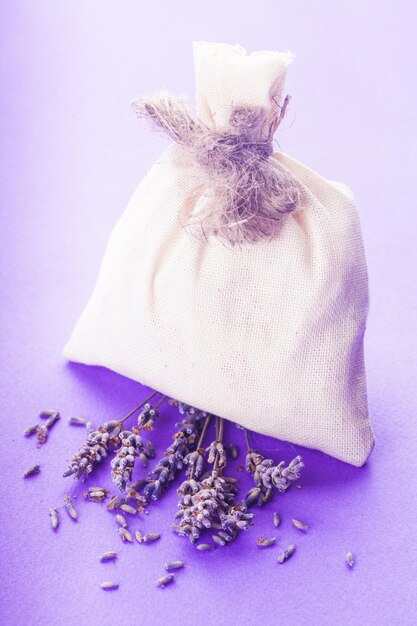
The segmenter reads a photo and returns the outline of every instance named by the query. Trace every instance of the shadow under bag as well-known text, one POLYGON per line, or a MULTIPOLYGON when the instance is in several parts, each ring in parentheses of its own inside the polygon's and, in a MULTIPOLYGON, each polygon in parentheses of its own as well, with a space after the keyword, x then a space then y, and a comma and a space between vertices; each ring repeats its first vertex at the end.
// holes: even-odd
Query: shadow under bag
POLYGON ((363 341, 368 309, 368 286, 365 256, 355 200, 349 188, 340 182, 329 181, 287 155, 272 150, 273 135, 285 113, 288 98, 282 96, 286 72, 294 56, 288 52, 256 52, 249 55, 239 46, 198 42, 194 44, 197 90, 197 114, 195 118, 184 102, 165 93, 133 101, 134 111, 174 140, 139 185, 110 236, 95 289, 66 346, 65 355, 72 361, 104 366, 177 399, 261 433, 320 450, 353 465, 362 466, 373 449, 374 439, 368 416, 363 341))

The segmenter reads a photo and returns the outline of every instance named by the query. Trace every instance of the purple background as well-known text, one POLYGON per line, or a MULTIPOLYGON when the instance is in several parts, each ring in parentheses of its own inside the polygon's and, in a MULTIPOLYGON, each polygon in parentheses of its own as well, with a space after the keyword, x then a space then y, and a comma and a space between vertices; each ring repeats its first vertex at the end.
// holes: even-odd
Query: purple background
MULTIPOLYGON (((176 624, 382 624, 417 624, 416 479, 417 404, 416 385, 416 160, 415 17, 412 3, 287 1, 184 3, 160 2, 38 2, 1 3, 1 248, 1 374, 2 430, 1 437, 2 623, 7 625, 176 624), (75 525, 64 515, 56 536, 49 527, 48 508, 59 504, 72 481, 60 478, 67 457, 80 445, 85 432, 66 425, 67 416, 82 414, 97 423, 125 414, 147 392, 140 385, 104 370, 66 364, 61 350, 93 287, 107 237, 135 187, 165 145, 137 121, 129 106, 130 98, 163 88, 192 96, 194 84, 191 42, 196 39, 239 43, 249 49, 290 49, 298 55, 289 73, 287 88, 293 97, 289 113, 278 134, 280 148, 328 178, 349 183, 359 200, 370 274, 371 308, 366 339, 369 404, 378 444, 367 466, 358 470, 319 453, 296 448, 307 460, 302 490, 295 489, 258 512, 256 526, 228 548, 201 554, 169 530, 177 502, 174 490, 131 526, 164 533, 158 545, 122 545, 116 536, 113 517, 99 505, 77 500, 81 520, 75 525), (21 436, 23 428, 35 421, 38 410, 50 406, 59 408, 63 417, 42 449, 21 436), (188 562, 172 587, 163 591, 153 587, 167 560, 180 558, 188 562), (282 513, 278 546, 261 552, 255 545, 258 535, 273 536, 272 511, 282 513), (279 550, 294 541, 298 553, 282 567, 275 563, 279 550), (115 548, 121 553, 117 564, 99 564, 96 558, 102 551, 115 548), (29 481, 21 478, 22 469, 39 460, 43 472, 29 481), (98 586, 106 578, 120 581, 120 591, 105 594, 98 586), (312 525, 305 537, 289 524, 294 516, 312 525), (348 549, 357 555, 357 566, 349 572, 343 560, 348 549)), ((294 446, 256 435, 255 440, 266 454, 290 460, 294 446)), ((153 436, 160 453, 168 443, 173 410, 153 436)), ((243 446, 241 432, 229 425, 230 437, 243 446)), ((89 483, 109 483, 106 469, 89 483)))

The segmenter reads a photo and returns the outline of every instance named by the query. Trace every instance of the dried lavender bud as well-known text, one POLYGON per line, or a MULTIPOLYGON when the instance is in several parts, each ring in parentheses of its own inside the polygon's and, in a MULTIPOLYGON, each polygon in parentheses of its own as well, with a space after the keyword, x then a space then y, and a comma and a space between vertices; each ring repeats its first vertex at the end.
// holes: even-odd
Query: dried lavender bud
POLYGON ((129 489, 136 490, 141 488, 147 484, 147 479, 142 479, 137 481, 136 481, 130 485, 127 489, 127 493, 129 490, 129 489))
POLYGON ((59 523, 59 519, 58 512, 56 508, 51 508, 49 512, 50 517, 51 521, 51 525, 54 530, 56 530, 58 527, 59 523))
POLYGON ((137 509, 136 509, 130 505, 124 503, 120 505, 120 509, 130 514, 135 514, 137 513, 137 509))
POLYGON ((128 525, 126 520, 122 515, 118 514, 115 516, 115 520, 118 525, 124 528, 127 528, 128 525))
POLYGON ((196 546, 197 550, 202 551, 213 551, 215 548, 216 547, 212 544, 202 543, 196 546))
POLYGON ((59 413, 55 413, 49 417, 45 423, 45 426, 49 431, 55 423, 60 419, 60 415, 59 413))
POLYGON ((112 496, 109 502, 106 506, 107 510, 114 510, 120 508, 121 505, 125 502, 125 498, 122 497, 112 496))
POLYGON ((85 497, 92 501, 100 503, 101 502, 107 497, 107 490, 94 490, 94 491, 90 488, 89 492, 84 493, 85 497))
POLYGON ((223 546, 226 544, 226 540, 219 535, 212 535, 212 538, 214 542, 221 546, 223 546))
POLYGON ((141 437, 133 432, 129 431, 124 431, 119 434, 119 438, 121 442, 121 447, 117 450, 116 455, 111 461, 112 475, 112 480, 122 493, 127 488, 127 483, 131 481, 133 469, 135 464, 136 457, 138 457, 140 453, 144 451, 144 445, 141 437))
POLYGON ((188 453, 184 458, 184 464, 187 464, 188 466, 186 473, 187 476, 191 476, 195 479, 199 478, 202 474, 204 463, 204 450, 200 448, 188 453))
POLYGON ((282 554, 278 557, 277 562, 282 564, 283 563, 294 554, 295 550, 295 545, 292 544, 286 548, 282 554))
POLYGON ((138 542, 138 543, 142 543, 143 539, 143 537, 142 533, 138 530, 136 530, 135 533, 135 537, 138 542))
POLYGON ((237 459, 239 455, 239 451, 236 445, 235 444, 231 444, 229 445, 230 455, 233 460, 235 460, 237 459))
POLYGON ((87 420, 86 425, 87 434, 91 434, 95 429, 94 425, 89 420, 88 422, 87 420))
POLYGON ((303 531, 307 531, 309 527, 309 526, 298 520, 294 519, 292 519, 292 524, 298 529, 303 531))
POLYGON ((111 552, 106 552, 102 554, 101 554, 99 558, 100 562, 104 562, 116 559, 117 557, 117 553, 113 551, 109 551, 111 552))
POLYGON ((149 534, 145 535, 141 538, 144 543, 148 543, 153 542, 159 539, 161 535, 158 533, 152 533, 154 534, 149 534))
POLYGON ((45 425, 39 426, 38 427, 36 433, 36 437, 38 441, 38 445, 42 444, 46 442, 48 437, 48 428, 47 428, 45 423, 45 425))
POLYGON ((155 449, 151 441, 149 440, 148 439, 145 443, 145 453, 148 459, 149 458, 154 458, 155 456, 155 449))
POLYGON ((104 582, 100 585, 103 590, 115 590, 119 588, 119 584, 114 582, 104 582))
POLYGON ((72 417, 68 419, 69 426, 70 425, 81 426, 85 427, 87 423, 85 419, 80 417, 72 417))
POLYGON ((144 468, 148 467, 148 458, 144 452, 142 452, 139 454, 139 458, 141 462, 143 468, 144 466, 144 468))
POLYGON ((36 425, 29 426, 24 430, 23 434, 27 437, 31 436, 36 433, 39 426, 38 424, 34 424, 36 425))
POLYGON ((244 471, 244 467, 241 465, 240 465, 236 468, 238 472, 242 472, 244 471))
POLYGON ((274 512, 273 517, 273 522, 275 527, 279 527, 279 526, 281 522, 279 515, 277 512, 274 512))
POLYGON ((218 441, 214 441, 206 450, 208 453, 208 463, 214 463, 217 456, 217 464, 219 468, 225 467, 227 463, 226 452, 224 445, 218 441))
POLYGON ((133 543, 133 538, 131 534, 126 528, 120 527, 119 529, 118 527, 118 532, 123 542, 126 542, 133 543))
POLYGON ((262 548, 267 547, 268 547, 275 544, 277 540, 276 537, 266 538, 268 539, 262 538, 264 537, 259 537, 257 541, 257 545, 262 548))
POLYGON ((34 465, 24 470, 23 475, 24 478, 27 478, 31 476, 40 472, 40 465, 34 465))
POLYGON ((156 585, 162 588, 165 588, 165 586, 173 582, 175 577, 174 576, 173 574, 169 574, 160 578, 156 581, 156 585))
POLYGON ((153 405, 148 402, 144 406, 138 417, 138 428, 145 430, 152 430, 156 420, 159 416, 159 412, 153 405))
POLYGON ((349 551, 346 555, 346 562, 349 567, 352 568, 354 567, 355 562, 353 554, 349 551))
POLYGON ((55 410, 50 409, 46 409, 41 411, 40 410, 39 417, 41 419, 47 419, 53 416, 58 415, 59 415, 59 412, 55 410))
POLYGON ((182 561, 173 561, 165 564, 165 569, 168 571, 180 569, 184 567, 185 563, 182 561))
POLYGON ((71 458, 68 468, 63 475, 64 477, 72 475, 77 479, 84 475, 86 476, 91 473, 96 466, 108 455, 108 450, 110 445, 115 446, 120 444, 119 440, 116 436, 120 433, 121 427, 120 422, 114 421, 106 423, 98 428, 98 430, 89 433, 85 442, 78 452, 71 458))
POLYGON ((78 518, 78 514, 74 508, 72 502, 71 497, 67 494, 64 498, 64 503, 69 515, 73 520, 77 520, 78 518))

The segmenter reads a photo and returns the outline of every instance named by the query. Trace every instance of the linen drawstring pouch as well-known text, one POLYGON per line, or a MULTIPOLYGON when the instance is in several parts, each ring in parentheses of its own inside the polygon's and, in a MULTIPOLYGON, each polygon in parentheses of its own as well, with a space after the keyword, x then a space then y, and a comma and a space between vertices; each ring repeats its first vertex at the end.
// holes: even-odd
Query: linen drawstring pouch
POLYGON ((199 42, 194 44, 196 80, 196 116, 183 100, 164 93, 132 101, 134 111, 172 139, 172 143, 138 186, 110 236, 95 288, 63 352, 69 360, 106 367, 181 401, 267 435, 319 450, 351 464, 361 467, 373 449, 374 439, 368 415, 363 343, 368 309, 367 271, 356 201, 350 189, 343 183, 327 180, 296 160, 273 148, 273 138, 290 98, 283 96, 285 76, 294 54, 287 52, 257 52, 249 54, 240 46, 199 42))

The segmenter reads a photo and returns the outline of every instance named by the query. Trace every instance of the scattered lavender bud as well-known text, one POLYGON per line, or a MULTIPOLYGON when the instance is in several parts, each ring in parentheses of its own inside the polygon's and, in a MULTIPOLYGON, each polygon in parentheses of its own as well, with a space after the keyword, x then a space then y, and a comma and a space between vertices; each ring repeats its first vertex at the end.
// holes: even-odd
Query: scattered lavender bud
POLYGON ((120 509, 121 509, 125 512, 133 515, 137 513, 137 509, 136 509, 132 506, 124 503, 120 505, 120 509))
POLYGON ((298 529, 303 531, 307 531, 309 527, 309 526, 298 520, 294 519, 292 519, 292 524, 298 529))
POLYGON ((239 455, 239 451, 236 445, 235 444, 231 444, 229 445, 230 455, 233 460, 237 459, 239 455))
POLYGON ((244 471, 244 467, 241 465, 240 465, 236 468, 238 472, 242 472, 244 471))
POLYGON ((88 422, 87 420, 86 425, 87 434, 91 434, 95 429, 94 425, 89 420, 88 422))
POLYGON ((34 465, 24 470, 23 475, 24 479, 25 478, 29 477, 40 472, 40 465, 34 465))
POLYGON ((100 585, 103 590, 115 590, 119 588, 119 584, 114 582, 104 582, 100 585))
POLYGON ((71 497, 67 494, 64 498, 64 503, 69 515, 73 520, 77 520, 78 518, 78 514, 74 508, 72 502, 71 497))
POLYGON ((127 528, 128 525, 126 520, 122 515, 118 514, 115 516, 115 520, 118 525, 124 528, 127 528))
POLYGON ((60 419, 60 414, 57 412, 49 417, 45 423, 45 426, 49 431, 55 423, 60 419))
POLYGON ((281 522, 279 515, 277 512, 274 512, 273 517, 273 522, 275 527, 279 527, 279 526, 281 522))
POLYGON ((293 555, 295 551, 295 545, 292 544, 286 548, 282 554, 278 557, 277 562, 281 564, 283 563, 293 555))
POLYGON ((264 537, 259 537, 257 541, 257 545, 260 547, 268 547, 275 544, 277 540, 276 537, 266 538, 268 539, 262 538, 264 537))
POLYGON ((125 498, 122 497, 112 496, 109 502, 106 506, 107 510, 114 510, 120 508, 123 503, 125 502, 125 498))
POLYGON ((45 423, 45 425, 39 426, 37 429, 36 433, 36 437, 38 441, 38 445, 42 444, 46 442, 48 437, 48 428, 47 428, 45 423))
POLYGON ((27 437, 31 436, 36 433, 39 426, 38 424, 34 424, 36 425, 29 426, 24 430, 23 434, 27 437))
POLYGON ((51 508, 49 512, 50 517, 51 521, 51 525, 54 530, 56 530, 58 527, 59 523, 59 519, 58 512, 56 508, 51 508))
POLYGON ((180 569, 184 567, 185 563, 182 561, 173 561, 165 564, 165 569, 168 571, 180 569))
POLYGON ((86 426, 86 422, 87 423, 85 419, 80 417, 72 417, 68 419, 68 421, 69 425, 82 426, 86 426))
POLYGON ((41 419, 48 419, 53 416, 58 415, 59 415, 59 412, 55 410, 50 409, 46 409, 41 411, 40 410, 39 417, 41 419))
POLYGON ((302 489, 302 485, 301 484, 297 484, 296 487, 298 489, 302 489))
POLYGON ((109 551, 102 554, 101 554, 99 558, 100 562, 104 562, 116 559, 117 557, 117 553, 113 551, 109 551))
POLYGON ((215 548, 216 547, 212 544, 202 543, 196 546, 197 550, 204 551, 213 551, 215 548))
POLYGON ((175 577, 174 576, 173 574, 169 574, 160 578, 156 581, 156 585, 162 588, 165 588, 165 586, 173 582, 175 577))
POLYGON ((143 542, 143 537, 142 533, 138 530, 136 530, 135 533, 135 537, 139 544, 143 542))
POLYGON ((123 542, 126 542, 133 543, 133 538, 131 534, 126 528, 120 527, 119 529, 118 527, 118 532, 123 542))
POLYGON ((142 541, 145 543, 148 543, 153 542, 159 539, 161 535, 158 533, 154 533, 150 534, 147 534, 142 537, 142 541))
POLYGON ((84 492, 84 496, 91 501, 97 502, 99 503, 103 501, 107 496, 108 492, 107 490, 98 490, 96 487, 95 489, 89 488, 89 492, 84 492))
POLYGON ((346 555, 346 562, 349 567, 352 568, 354 567, 355 562, 353 554, 349 551, 346 555))
POLYGON ((148 467, 148 459, 147 455, 143 452, 142 451, 139 455, 139 458, 141 462, 143 468, 144 466, 144 468, 148 467))

